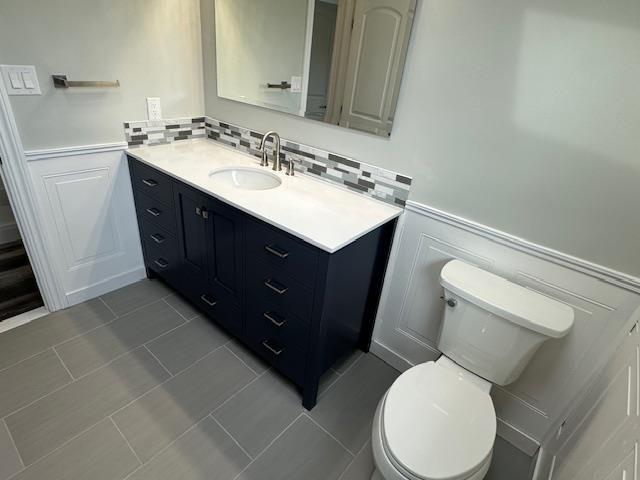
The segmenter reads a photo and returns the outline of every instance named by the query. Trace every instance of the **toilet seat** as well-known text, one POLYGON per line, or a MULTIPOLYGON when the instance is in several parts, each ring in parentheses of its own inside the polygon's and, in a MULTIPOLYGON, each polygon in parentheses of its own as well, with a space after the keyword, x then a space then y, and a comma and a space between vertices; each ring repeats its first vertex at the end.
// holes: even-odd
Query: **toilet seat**
POLYGON ((472 383, 461 378, 453 371, 429 361, 414 367, 403 373, 390 388, 381 406, 381 424, 383 447, 390 460, 407 478, 430 480, 467 480, 490 461, 496 432, 496 422, 495 411, 490 396, 472 383))

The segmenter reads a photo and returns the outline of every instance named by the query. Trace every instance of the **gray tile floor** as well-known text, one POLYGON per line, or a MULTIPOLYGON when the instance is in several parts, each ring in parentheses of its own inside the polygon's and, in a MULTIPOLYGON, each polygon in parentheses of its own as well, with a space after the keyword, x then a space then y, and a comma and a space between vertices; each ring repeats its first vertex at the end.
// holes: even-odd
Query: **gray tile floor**
MULTIPOLYGON (((77 480, 168 479, 246 480, 313 479, 368 480, 374 467, 369 440, 371 420, 378 400, 399 373, 371 354, 354 353, 324 377, 318 406, 310 413, 303 410, 298 392, 275 372, 159 282, 146 280, 0 334, 0 480, 17 479, 77 480)), ((507 468, 495 468, 494 478, 528 478, 514 474, 512 464, 523 471, 531 463, 513 456, 509 446, 498 456, 507 468), (506 470, 510 476, 499 475, 506 470)))

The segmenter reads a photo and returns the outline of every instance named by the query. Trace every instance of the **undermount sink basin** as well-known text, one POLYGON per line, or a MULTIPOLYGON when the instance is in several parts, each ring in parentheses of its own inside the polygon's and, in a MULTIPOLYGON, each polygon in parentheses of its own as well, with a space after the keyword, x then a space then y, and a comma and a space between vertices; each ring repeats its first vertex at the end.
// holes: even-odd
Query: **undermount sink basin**
POLYGON ((281 185, 282 181, 278 176, 267 171, 249 167, 230 167, 212 171, 209 175, 210 179, 218 183, 241 189, 250 190, 266 190, 275 188, 281 185))

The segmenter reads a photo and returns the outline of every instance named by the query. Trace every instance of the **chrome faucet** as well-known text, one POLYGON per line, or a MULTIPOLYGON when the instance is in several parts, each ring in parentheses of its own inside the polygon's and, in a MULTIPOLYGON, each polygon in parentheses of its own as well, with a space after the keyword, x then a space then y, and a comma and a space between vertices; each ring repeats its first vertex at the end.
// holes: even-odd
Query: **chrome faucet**
POLYGON ((266 149, 266 141, 269 137, 273 137, 274 143, 275 144, 274 151, 274 158, 273 171, 281 171, 282 169, 280 158, 280 136, 274 131, 268 131, 263 137, 260 144, 259 150, 263 151, 262 152, 262 159, 261 166, 268 166, 268 161, 266 149))

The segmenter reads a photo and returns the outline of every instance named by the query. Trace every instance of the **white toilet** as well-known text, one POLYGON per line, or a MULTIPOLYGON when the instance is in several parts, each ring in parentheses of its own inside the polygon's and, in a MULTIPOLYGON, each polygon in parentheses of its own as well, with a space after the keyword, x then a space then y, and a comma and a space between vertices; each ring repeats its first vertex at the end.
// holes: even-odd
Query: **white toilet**
POLYGON ((420 364, 409 369, 394 382, 378 405, 373 424, 372 445, 376 468, 371 480, 481 480, 490 466, 496 430, 495 411, 489 394, 492 384, 506 385, 516 380, 542 343, 549 338, 560 338, 570 330, 574 319, 573 309, 562 303, 459 260, 451 260, 441 271, 441 283, 444 288, 446 305, 438 346, 443 355, 437 361, 420 364))

